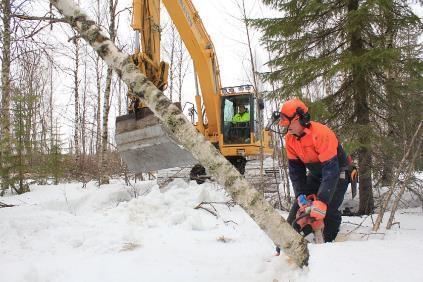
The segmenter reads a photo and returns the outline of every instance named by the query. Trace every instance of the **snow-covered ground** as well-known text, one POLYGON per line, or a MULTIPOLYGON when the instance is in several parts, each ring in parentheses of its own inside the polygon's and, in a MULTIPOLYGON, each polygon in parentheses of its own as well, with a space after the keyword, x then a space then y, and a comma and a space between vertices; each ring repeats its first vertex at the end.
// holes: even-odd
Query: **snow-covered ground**
POLYGON ((309 245, 311 255, 308 267, 300 270, 288 262, 285 256, 274 257, 274 245, 240 207, 226 204, 229 200, 222 188, 212 183, 198 185, 194 182, 186 183, 181 180, 174 181, 160 191, 154 181, 139 182, 133 187, 126 186, 116 179, 112 184, 99 188, 90 182, 84 190, 81 184, 65 184, 57 186, 31 186, 31 192, 22 195, 2 197, 0 201, 18 206, 0 209, 0 281, 10 282, 17 281, 45 282, 50 281, 203 281, 412 281, 423 281, 423 212, 418 208, 399 211, 396 218, 397 223, 391 231, 380 230, 377 234, 371 232, 372 218, 344 217, 339 242, 321 245, 309 245), (217 202, 211 205, 205 204, 201 206, 209 210, 194 208, 202 202, 217 202))

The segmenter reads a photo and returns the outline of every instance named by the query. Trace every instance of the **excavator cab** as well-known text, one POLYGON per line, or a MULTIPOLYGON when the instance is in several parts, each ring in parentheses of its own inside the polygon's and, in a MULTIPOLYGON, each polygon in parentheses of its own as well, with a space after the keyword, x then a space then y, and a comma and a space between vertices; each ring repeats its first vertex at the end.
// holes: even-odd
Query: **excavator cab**
POLYGON ((251 124, 250 120, 251 116, 250 112, 251 112, 249 97, 245 97, 235 96, 236 97, 225 98, 223 104, 223 112, 222 110, 223 118, 223 136, 224 144, 245 144, 250 143, 251 139, 250 137, 251 133, 251 124))
POLYGON ((223 144, 227 145, 230 144, 251 144, 254 140, 255 126, 258 115, 255 104, 256 100, 253 94, 253 86, 249 85, 244 85, 240 86, 227 88, 222 88, 222 102, 221 107, 222 119, 221 117, 222 124, 223 144))

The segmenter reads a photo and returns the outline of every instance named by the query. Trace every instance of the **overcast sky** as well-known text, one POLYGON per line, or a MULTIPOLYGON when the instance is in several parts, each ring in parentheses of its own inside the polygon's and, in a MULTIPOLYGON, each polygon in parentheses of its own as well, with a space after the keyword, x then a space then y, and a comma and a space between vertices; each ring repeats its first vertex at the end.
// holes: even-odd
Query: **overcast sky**
MULTIPOLYGON (((217 0, 213 1, 201 0, 193 0, 193 1, 215 46, 216 51, 221 69, 222 85, 227 86, 249 82, 245 71, 249 72, 250 68, 250 63, 247 45, 247 36, 245 31, 245 27, 240 20, 242 16, 239 8, 236 3, 241 3, 241 0, 217 0)), ((245 0, 246 8, 248 17, 255 18, 266 16, 266 11, 260 1, 254 0, 245 0)), ((251 30, 251 35, 253 42, 253 49, 258 58, 258 68, 266 61, 266 55, 264 49, 259 44, 259 33, 255 30, 251 30)))
MULTIPOLYGON (((212 1, 206 0, 192 0, 214 45, 216 52, 220 68, 222 84, 223 87, 245 84, 252 84, 251 79, 251 67, 245 27, 240 19, 242 15, 237 3, 241 4, 242 0, 216 0, 212 1)), ((263 69, 263 65, 267 59, 267 54, 264 49, 259 43, 260 36, 258 31, 251 29, 251 35, 253 51, 257 61, 257 67, 259 71, 263 69)), ((248 17, 254 18, 263 16, 270 13, 259 0, 245 0, 246 9, 248 17)), ((185 101, 191 100, 195 92, 192 69, 190 69, 184 84, 184 95, 185 101)), ((165 14, 164 18, 168 17, 165 14)))

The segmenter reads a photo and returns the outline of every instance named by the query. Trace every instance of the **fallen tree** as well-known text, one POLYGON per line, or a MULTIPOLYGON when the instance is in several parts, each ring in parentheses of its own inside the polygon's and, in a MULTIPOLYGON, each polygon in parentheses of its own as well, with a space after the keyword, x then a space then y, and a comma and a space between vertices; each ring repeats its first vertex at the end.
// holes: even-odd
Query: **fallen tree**
POLYGON ((117 74, 129 87, 132 93, 142 98, 144 102, 173 134, 180 144, 190 151, 193 155, 206 169, 208 173, 216 178, 217 182, 223 186, 232 197, 234 201, 242 207, 271 239, 275 244, 280 246, 289 257, 295 261, 298 266, 307 265, 309 256, 307 244, 303 237, 296 232, 263 197, 259 192, 255 190, 221 154, 217 149, 200 134, 180 110, 167 99, 164 94, 153 85, 138 69, 132 62, 129 56, 121 53, 108 37, 94 21, 90 20, 86 14, 71 0, 49 0, 63 16, 66 21, 78 32, 80 37, 87 41, 107 64, 112 67, 117 74))

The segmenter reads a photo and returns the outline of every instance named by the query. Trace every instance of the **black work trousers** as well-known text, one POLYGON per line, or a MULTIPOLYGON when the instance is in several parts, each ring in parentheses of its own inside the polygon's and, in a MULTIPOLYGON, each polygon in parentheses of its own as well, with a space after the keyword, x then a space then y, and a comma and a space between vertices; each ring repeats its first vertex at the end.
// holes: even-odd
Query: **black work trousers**
MULTIPOLYGON (((335 188, 331 193, 330 201, 328 205, 328 209, 324 221, 325 226, 323 231, 325 242, 332 242, 336 237, 339 231, 339 228, 342 221, 341 211, 339 209, 343 201, 345 193, 347 189, 349 183, 347 175, 348 175, 348 171, 343 171, 345 172, 341 172, 341 176, 335 188)), ((317 194, 318 190, 320 186, 320 179, 312 175, 308 175, 306 185, 306 195, 317 194)), ((293 223, 296 217, 296 214, 299 208, 297 200, 296 199, 292 206, 289 214, 287 220, 298 231, 300 231, 298 225, 293 223)), ((306 235, 312 232, 311 226, 307 226, 301 231, 306 235)))

